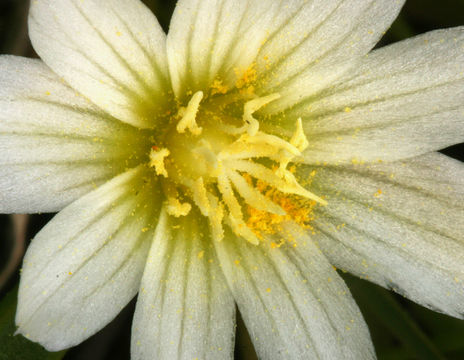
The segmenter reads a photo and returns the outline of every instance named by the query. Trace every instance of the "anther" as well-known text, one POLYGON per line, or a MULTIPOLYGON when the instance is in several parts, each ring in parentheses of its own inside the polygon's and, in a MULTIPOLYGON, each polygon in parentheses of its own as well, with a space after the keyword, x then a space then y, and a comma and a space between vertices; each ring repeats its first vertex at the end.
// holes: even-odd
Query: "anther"
POLYGON ((193 95, 186 108, 182 106, 179 110, 179 115, 181 118, 175 129, 180 133, 184 133, 187 128, 194 135, 200 135, 202 131, 202 128, 198 126, 196 120, 196 116, 198 112, 201 100, 203 99, 203 91, 198 91, 193 95))
POLYGON ((164 159, 170 155, 170 151, 166 148, 159 149, 155 147, 154 146, 151 150, 150 155, 150 161, 149 165, 150 167, 154 167, 157 175, 162 175, 167 178, 168 174, 166 169, 164 165, 164 159))

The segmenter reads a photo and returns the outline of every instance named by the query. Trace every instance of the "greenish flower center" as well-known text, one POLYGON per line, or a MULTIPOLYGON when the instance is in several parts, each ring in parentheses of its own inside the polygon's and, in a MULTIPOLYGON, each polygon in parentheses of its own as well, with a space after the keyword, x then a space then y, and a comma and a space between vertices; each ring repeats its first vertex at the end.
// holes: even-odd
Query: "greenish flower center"
POLYGON ((260 191, 257 182, 263 183, 282 194, 293 195, 323 204, 326 202, 301 186, 288 166, 290 162, 299 157, 309 144, 303 131, 301 119, 296 120, 294 136, 287 140, 260 130, 260 125, 254 114, 263 107, 279 98, 279 94, 273 94, 263 97, 246 98, 243 96, 230 103, 226 96, 220 95, 215 99, 223 99, 222 103, 217 101, 204 101, 204 93, 200 91, 193 94, 186 106, 181 106, 178 112, 173 118, 169 129, 162 144, 152 147, 150 154, 150 165, 160 177, 166 199, 166 207, 169 214, 176 217, 188 215, 193 206, 197 206, 203 216, 208 218, 214 240, 220 241, 224 236, 223 224, 227 224, 238 235, 255 244, 259 244, 259 238, 247 222, 243 211, 245 205, 271 215, 284 216, 289 212, 272 198, 260 191), (241 116, 234 116, 224 110, 229 106, 235 107, 235 115, 241 110, 241 116))

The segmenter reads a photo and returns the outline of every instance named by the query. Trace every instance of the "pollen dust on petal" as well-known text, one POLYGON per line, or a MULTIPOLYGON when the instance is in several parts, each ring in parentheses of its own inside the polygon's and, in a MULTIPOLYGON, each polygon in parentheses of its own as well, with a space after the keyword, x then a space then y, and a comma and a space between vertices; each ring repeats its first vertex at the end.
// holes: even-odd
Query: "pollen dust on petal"
POLYGON ((254 94, 254 86, 252 85, 257 79, 257 75, 256 64, 254 61, 249 67, 244 70, 238 69, 234 70, 237 78, 235 86, 239 89, 242 94, 254 94))

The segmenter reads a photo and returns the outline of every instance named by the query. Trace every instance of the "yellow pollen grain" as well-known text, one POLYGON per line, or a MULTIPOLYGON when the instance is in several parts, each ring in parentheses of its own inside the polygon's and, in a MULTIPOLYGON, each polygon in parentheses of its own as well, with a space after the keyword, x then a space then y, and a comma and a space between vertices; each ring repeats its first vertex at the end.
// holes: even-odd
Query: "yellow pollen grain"
POLYGON ((379 188, 375 194, 374 192, 374 196, 376 197, 378 197, 382 194, 382 190, 380 189, 379 188))
POLYGON ((235 259, 234 264, 238 266, 239 264, 240 266, 240 260, 236 260, 235 259))
POLYGON ((353 110, 349 107, 345 107, 344 111, 347 113, 349 113, 353 110))
POLYGON ((271 292, 271 288, 268 288, 267 287, 266 292, 270 293, 271 292))
POLYGON ((198 259, 202 259, 204 257, 205 251, 204 250, 200 251, 197 255, 198 259))

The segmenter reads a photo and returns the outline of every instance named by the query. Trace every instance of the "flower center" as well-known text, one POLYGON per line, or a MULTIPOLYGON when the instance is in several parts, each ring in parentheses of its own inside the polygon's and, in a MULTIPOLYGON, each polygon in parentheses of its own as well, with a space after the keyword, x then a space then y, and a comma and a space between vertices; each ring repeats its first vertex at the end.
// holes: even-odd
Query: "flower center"
POLYGON ((150 153, 150 165, 160 177, 166 199, 167 212, 174 217, 186 216, 195 205, 204 217, 208 218, 213 238, 219 242, 224 236, 224 224, 228 225, 235 233, 253 244, 258 244, 260 235, 254 225, 264 223, 256 220, 256 215, 261 220, 265 218, 271 219, 280 218, 285 219, 291 211, 286 196, 294 196, 323 204, 327 202, 300 185, 288 164, 298 158, 309 144, 303 130, 301 119, 297 120, 294 134, 288 141, 280 137, 261 131, 259 122, 255 117, 255 113, 269 103, 279 98, 278 94, 244 100, 241 118, 234 117, 218 111, 219 107, 213 103, 202 104, 204 94, 200 90, 192 96, 186 107, 180 107, 162 146, 153 146, 150 153), (249 221, 243 213, 247 210, 249 221))

